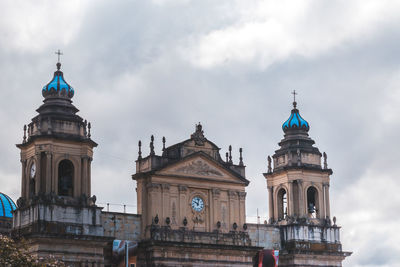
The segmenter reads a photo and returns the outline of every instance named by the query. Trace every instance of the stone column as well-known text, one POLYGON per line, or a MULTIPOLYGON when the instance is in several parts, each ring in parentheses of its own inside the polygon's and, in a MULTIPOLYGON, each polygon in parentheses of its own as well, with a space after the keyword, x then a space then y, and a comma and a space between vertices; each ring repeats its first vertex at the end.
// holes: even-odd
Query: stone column
POLYGON ((88 196, 91 196, 91 163, 93 159, 94 158, 90 157, 88 158, 87 167, 87 192, 88 196))
POLYGON ((244 192, 238 192, 239 198, 239 220, 238 225, 240 230, 241 228, 246 221, 245 204, 246 194, 248 193, 244 192))
POLYGON ((160 210, 161 206, 161 199, 160 184, 151 183, 147 183, 146 187, 147 193, 147 207, 143 207, 143 211, 142 218, 143 218, 142 229, 145 229, 147 225, 148 226, 152 224, 152 220, 157 214, 160 220, 159 224, 163 223, 162 222, 161 214, 160 210))
POLYGON ((235 215, 235 203, 237 199, 237 192, 235 191, 228 191, 229 205, 229 223, 228 221, 229 228, 227 229, 232 229, 232 226, 235 221, 235 217, 238 217, 236 216, 235 215))
MULTIPOLYGON (((35 159, 36 168, 35 183, 35 195, 38 195, 40 191, 41 180, 44 175, 42 175, 41 164, 40 156, 40 152, 36 152, 35 159)), ((30 171, 29 169, 28 171, 30 171)))
POLYGON ((298 184, 299 194, 299 217, 305 216, 306 215, 305 210, 305 206, 306 206, 304 202, 304 194, 303 181, 301 180, 297 180, 298 184))
POLYGON ((273 194, 273 186, 268 186, 269 202, 269 219, 271 220, 275 220, 274 211, 273 194))
POLYGON ((321 187, 318 187, 318 205, 317 210, 318 208, 317 216, 318 214, 317 218, 324 219, 326 215, 325 210, 325 193, 324 186, 323 184, 321 189, 321 187))
POLYGON ((169 216, 171 220, 170 202, 169 192, 170 186, 169 184, 161 184, 162 190, 162 214, 159 214, 160 220, 162 217, 162 224, 165 224, 165 219, 169 216))
POLYGON ((187 193, 188 189, 187 186, 181 185, 179 185, 178 188, 179 192, 178 209, 179 213, 178 217, 179 217, 181 221, 181 224, 186 216, 186 218, 189 224, 191 221, 186 211, 187 211, 187 204, 188 206, 187 197, 187 193))
POLYGON ((45 177, 46 185, 46 192, 47 194, 51 192, 52 188, 52 174, 51 176, 52 170, 52 153, 48 151, 46 153, 45 151, 46 157, 46 173, 45 171, 46 179, 45 177))
POLYGON ((324 185, 325 199, 326 215, 327 217, 328 215, 330 219, 330 208, 329 191, 329 183, 325 183, 324 185))
POLYGON ((81 194, 84 194, 89 197, 91 196, 88 193, 88 163, 89 157, 87 156, 82 156, 82 160, 81 158, 82 164, 82 170, 81 175, 82 173, 81 186, 81 194))
POLYGON ((81 189, 82 171, 82 166, 80 158, 76 157, 72 157, 77 160, 75 161, 78 163, 76 167, 74 164, 74 174, 73 191, 74 191, 73 194, 74 197, 80 197, 81 193, 81 189))
POLYGON ((220 210, 219 204, 220 190, 216 188, 214 188, 212 189, 213 203, 213 210, 212 214, 213 218, 211 221, 211 226, 209 227, 213 230, 217 228, 216 225, 217 222, 222 220, 221 219, 219 215, 221 211, 220 210))
POLYGON ((289 216, 293 216, 294 214, 294 209, 293 186, 293 181, 288 181, 289 191, 287 199, 288 203, 287 202, 288 210, 287 215, 289 216))
POLYGON ((22 160, 22 159, 20 160, 21 164, 21 197, 28 199, 28 195, 26 191, 27 185, 27 181, 29 184, 29 180, 27 179, 26 178, 27 174, 26 176, 26 164, 27 160, 26 159, 22 160))

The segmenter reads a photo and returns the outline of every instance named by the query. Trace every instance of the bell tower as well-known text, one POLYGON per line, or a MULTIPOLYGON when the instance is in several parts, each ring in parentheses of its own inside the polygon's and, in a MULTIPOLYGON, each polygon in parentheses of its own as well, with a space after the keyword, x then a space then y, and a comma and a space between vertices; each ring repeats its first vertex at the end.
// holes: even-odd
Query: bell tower
POLYGON ((284 137, 279 144, 280 148, 275 153, 272 157, 268 157, 268 171, 264 175, 267 180, 269 199, 269 216, 271 222, 279 222, 287 218, 307 218, 317 220, 324 220, 330 217, 329 192, 330 176, 333 171, 327 167, 327 156, 325 152, 322 155, 318 148, 313 146, 315 142, 308 136, 309 126, 308 122, 301 117, 295 100, 289 119, 283 123, 282 128, 284 132, 284 137), (321 159, 323 156, 323 165, 321 165, 321 159), (272 169, 272 158, 274 167, 272 169))
POLYGON ((329 196, 330 177, 332 170, 328 168, 326 152, 322 153, 314 146, 315 142, 309 137, 308 132, 310 128, 309 123, 301 117, 294 98, 293 108, 289 117, 283 124, 284 137, 279 144, 279 148, 272 157, 268 156, 268 170, 264 175, 267 181, 269 200, 269 224, 279 227, 281 240, 281 248, 279 258, 279 266, 287 267, 320 266, 342 266, 342 261, 352 252, 343 252, 340 240, 340 227, 336 225, 336 218, 333 216, 333 225, 331 220, 329 196), (323 164, 320 163, 323 158, 323 164))
POLYGON ((91 192, 91 163, 93 155, 93 148, 98 145, 92 140, 90 131, 91 125, 77 115, 78 109, 73 105, 71 100, 74 95, 74 89, 65 81, 61 67, 59 61, 53 78, 42 90, 44 102, 37 110, 38 114, 29 124, 24 126, 24 135, 22 143, 17 145, 21 152, 22 173, 21 190, 21 197, 18 205, 26 204, 40 197, 46 196, 51 197, 62 197, 65 202, 78 202, 84 199, 89 199, 91 192))
POLYGON ((13 224, 12 235, 17 238, 22 237, 28 241, 28 252, 39 257, 45 257, 49 255, 60 257, 69 266, 80 266, 84 263, 93 266, 103 266, 104 262, 103 249, 110 240, 104 237, 104 230, 101 223, 101 207, 96 206, 96 197, 91 195, 91 164, 93 156, 93 148, 98 145, 91 139, 91 124, 77 115, 78 109, 73 105, 71 100, 74 95, 74 89, 65 81, 60 62, 57 62, 57 68, 51 81, 43 87, 42 94, 44 98, 43 103, 37 110, 38 115, 33 118, 29 124, 23 127, 24 131, 22 143, 16 145, 20 149, 21 171, 21 196, 17 201, 17 209, 13 217, 13 224))

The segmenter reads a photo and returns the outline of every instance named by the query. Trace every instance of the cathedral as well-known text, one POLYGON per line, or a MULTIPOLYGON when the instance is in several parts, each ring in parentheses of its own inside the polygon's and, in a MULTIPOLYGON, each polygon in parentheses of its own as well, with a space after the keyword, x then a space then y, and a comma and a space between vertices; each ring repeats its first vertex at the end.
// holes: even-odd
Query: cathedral
POLYGON ((94 149, 98 145, 91 137, 91 123, 76 114, 80 111, 71 102, 76 92, 65 80, 59 61, 53 79, 42 88, 43 102, 37 110, 37 114, 24 129, 22 140, 17 146, 20 151, 21 171, 21 193, 16 205, 8 196, 0 193, 0 233, 8 234, 16 240, 25 239, 28 246, 28 253, 40 257, 54 256, 72 267, 141 266, 284 266, 288 267, 323 266, 342 266, 342 261, 352 253, 343 251, 340 240, 340 230, 335 217, 331 218, 329 192, 332 170, 328 167, 326 154, 320 152, 309 135, 309 123, 301 117, 295 100, 289 118, 281 125, 284 135, 273 155, 269 156, 265 174, 265 199, 269 204, 269 220, 262 224, 246 223, 246 188, 248 184, 241 148, 239 162, 233 162, 231 146, 228 153, 221 156, 219 146, 208 139, 201 124, 195 125, 194 131, 182 142, 166 147, 164 137, 161 155, 156 155, 154 147, 154 136, 151 137, 149 155, 142 155, 142 144, 139 140, 136 170, 131 179, 136 186, 137 204, 137 214, 104 211, 91 191, 91 163, 95 156, 94 149), (112 248, 121 241, 126 243, 122 256, 112 248))

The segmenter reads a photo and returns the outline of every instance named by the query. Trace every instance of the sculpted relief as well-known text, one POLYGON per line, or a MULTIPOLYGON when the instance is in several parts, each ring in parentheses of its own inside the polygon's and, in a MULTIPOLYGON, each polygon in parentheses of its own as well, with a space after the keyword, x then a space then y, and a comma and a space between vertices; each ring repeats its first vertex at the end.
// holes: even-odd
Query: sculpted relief
POLYGON ((223 174, 203 161, 201 160, 195 160, 188 164, 188 165, 177 168, 175 171, 179 173, 189 174, 193 174, 205 176, 223 176, 223 174))

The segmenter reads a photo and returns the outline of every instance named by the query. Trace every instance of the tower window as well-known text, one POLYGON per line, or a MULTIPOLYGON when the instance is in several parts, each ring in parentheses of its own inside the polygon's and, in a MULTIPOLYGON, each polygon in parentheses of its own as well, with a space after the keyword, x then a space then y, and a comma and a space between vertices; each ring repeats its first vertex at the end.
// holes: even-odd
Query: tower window
POLYGON ((318 192, 315 187, 312 186, 307 189, 307 207, 309 216, 313 218, 316 218, 319 211, 318 208, 318 192))
POLYGON ((58 194, 61 196, 73 196, 73 185, 74 171, 74 167, 71 161, 67 160, 63 160, 59 163, 58 172, 58 194))
POLYGON ((278 195, 278 202, 277 200, 278 208, 278 220, 281 220, 285 218, 287 214, 287 197, 286 190, 282 188, 282 189, 279 190, 278 195))

